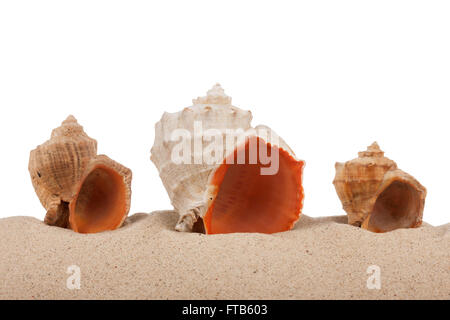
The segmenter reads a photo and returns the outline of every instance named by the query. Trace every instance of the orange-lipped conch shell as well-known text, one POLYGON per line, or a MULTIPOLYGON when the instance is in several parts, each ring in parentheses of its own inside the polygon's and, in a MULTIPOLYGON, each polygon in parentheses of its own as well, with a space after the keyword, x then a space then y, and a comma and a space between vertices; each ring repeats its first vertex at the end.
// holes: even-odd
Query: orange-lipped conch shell
POLYGON ((397 168, 397 164, 384 156, 384 152, 380 150, 378 145, 375 141, 367 150, 358 153, 359 157, 345 163, 336 163, 336 175, 334 181, 336 191, 348 216, 348 223, 375 232, 385 232, 400 228, 412 228, 421 226, 426 194, 426 189, 412 176, 397 168))
POLYGON ((217 83, 205 96, 193 100, 193 105, 175 113, 165 113, 155 127, 155 140, 151 152, 151 159, 156 166, 173 206, 180 216, 174 229, 187 232, 197 231, 209 234, 243 232, 275 233, 291 229, 300 216, 303 203, 302 173, 305 161, 298 160, 286 143, 267 127, 263 126, 251 127, 252 112, 240 109, 231 105, 231 99, 217 83), (183 161, 175 160, 174 155, 182 154, 183 161), (263 155, 275 156, 269 162, 263 155), (181 140, 185 148, 181 149, 181 140), (276 170, 271 171, 276 165, 276 170))
POLYGON ((60 126, 52 131, 51 139, 30 152, 29 170, 34 188, 42 204, 47 211, 44 221, 46 224, 71 229, 80 233, 92 233, 115 229, 121 226, 130 209, 132 171, 104 155, 97 155, 97 142, 86 134, 73 116, 69 116, 60 126))

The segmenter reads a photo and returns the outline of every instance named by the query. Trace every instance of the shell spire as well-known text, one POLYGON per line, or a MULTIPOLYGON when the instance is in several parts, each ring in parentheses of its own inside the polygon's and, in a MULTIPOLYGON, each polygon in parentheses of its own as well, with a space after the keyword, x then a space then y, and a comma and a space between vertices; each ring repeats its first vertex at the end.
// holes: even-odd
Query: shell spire
POLYGON ((224 90, 219 83, 216 83, 211 89, 207 91, 207 95, 202 97, 198 97, 197 99, 193 99, 192 101, 194 105, 212 104, 223 105, 231 105, 232 98, 226 95, 224 90))
POLYGON ((383 157, 384 155, 384 151, 381 150, 377 142, 375 141, 369 146, 368 146, 366 151, 362 151, 358 152, 358 154, 359 158, 366 157, 378 157, 376 158, 383 157))
POLYGON ((51 136, 51 138, 62 137, 70 137, 79 136, 88 137, 86 133, 84 131, 82 126, 78 124, 77 120, 73 115, 69 115, 62 123, 60 127, 53 129, 51 136))

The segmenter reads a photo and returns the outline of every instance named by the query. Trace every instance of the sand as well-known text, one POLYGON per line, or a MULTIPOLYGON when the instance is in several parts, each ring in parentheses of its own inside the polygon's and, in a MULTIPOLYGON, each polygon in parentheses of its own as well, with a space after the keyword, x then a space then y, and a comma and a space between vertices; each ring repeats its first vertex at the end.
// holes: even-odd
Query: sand
POLYGON ((272 235, 248 234, 207 235, 172 231, 178 216, 174 212, 166 211, 149 214, 137 214, 128 218, 126 225, 116 231, 85 235, 56 227, 49 227, 39 220, 28 217, 15 217, 0 219, 0 299, 450 299, 450 224, 437 227, 425 225, 417 229, 403 229, 383 234, 375 234, 346 224, 346 217, 341 216, 314 218, 303 215, 293 230, 272 235), (80 266, 80 289, 67 289, 67 268, 72 265, 80 266), (366 269, 373 264, 380 267, 381 289, 368 289, 367 280, 370 276, 366 269))

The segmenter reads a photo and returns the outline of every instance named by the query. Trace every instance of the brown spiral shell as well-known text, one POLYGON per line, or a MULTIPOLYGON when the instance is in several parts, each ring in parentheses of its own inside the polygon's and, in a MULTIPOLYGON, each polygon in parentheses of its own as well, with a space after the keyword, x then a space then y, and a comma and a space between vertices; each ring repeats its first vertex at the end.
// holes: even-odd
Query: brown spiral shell
POLYGON ((397 164, 383 155, 384 153, 375 141, 366 151, 359 152, 357 158, 344 163, 335 163, 336 174, 333 182, 338 195, 348 216, 348 223, 357 226, 376 232, 385 232, 400 228, 417 227, 421 225, 426 194, 426 189, 412 176, 397 168, 397 164))
MULTIPOLYGON (((34 189, 42 205, 47 211, 44 221, 46 224, 73 229, 79 232, 95 232, 114 229, 120 226, 128 213, 130 205, 131 191, 131 171, 105 156, 97 156, 97 141, 89 137, 73 116, 69 116, 59 127, 53 130, 49 140, 31 151, 28 167, 34 189), (114 195, 120 196, 124 205, 121 212, 114 212, 114 215, 119 215, 114 219, 121 222, 111 224, 109 214, 99 209, 94 202, 106 201, 115 202, 113 198, 105 200, 86 197, 90 201, 86 207, 91 208, 91 212, 83 211, 83 215, 91 216, 103 214, 104 225, 96 222, 95 229, 86 222, 81 229, 76 224, 74 217, 77 213, 73 204, 78 197, 81 190, 91 189, 92 195, 96 195, 103 188, 114 183, 116 188, 122 190, 114 195), (110 179, 103 177, 102 183, 91 179, 92 186, 85 185, 86 179, 94 170, 98 171, 100 166, 111 175, 110 179), (115 179, 117 174, 123 179, 115 179), (72 203, 73 210, 68 209, 72 203)), ((108 203, 100 203, 104 206, 108 203)), ((77 202, 80 208, 81 203, 77 202)))

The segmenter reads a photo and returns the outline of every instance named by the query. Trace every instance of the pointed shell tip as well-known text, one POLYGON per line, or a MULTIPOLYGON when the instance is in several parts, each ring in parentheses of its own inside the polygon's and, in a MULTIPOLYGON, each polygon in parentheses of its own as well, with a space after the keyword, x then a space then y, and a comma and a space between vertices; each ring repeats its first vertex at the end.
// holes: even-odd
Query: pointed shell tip
POLYGON ((369 146, 368 146, 366 151, 362 151, 358 153, 358 155, 360 158, 365 157, 383 157, 384 155, 384 151, 381 150, 377 142, 375 141, 369 146))
POLYGON ((192 100, 194 105, 205 104, 209 104, 230 105, 231 103, 231 97, 227 96, 224 91, 224 90, 219 83, 216 83, 209 91, 208 89, 206 96, 200 97, 197 98, 192 100))
POLYGON ((72 115, 70 115, 61 123, 63 124, 78 123, 76 118, 72 115))

